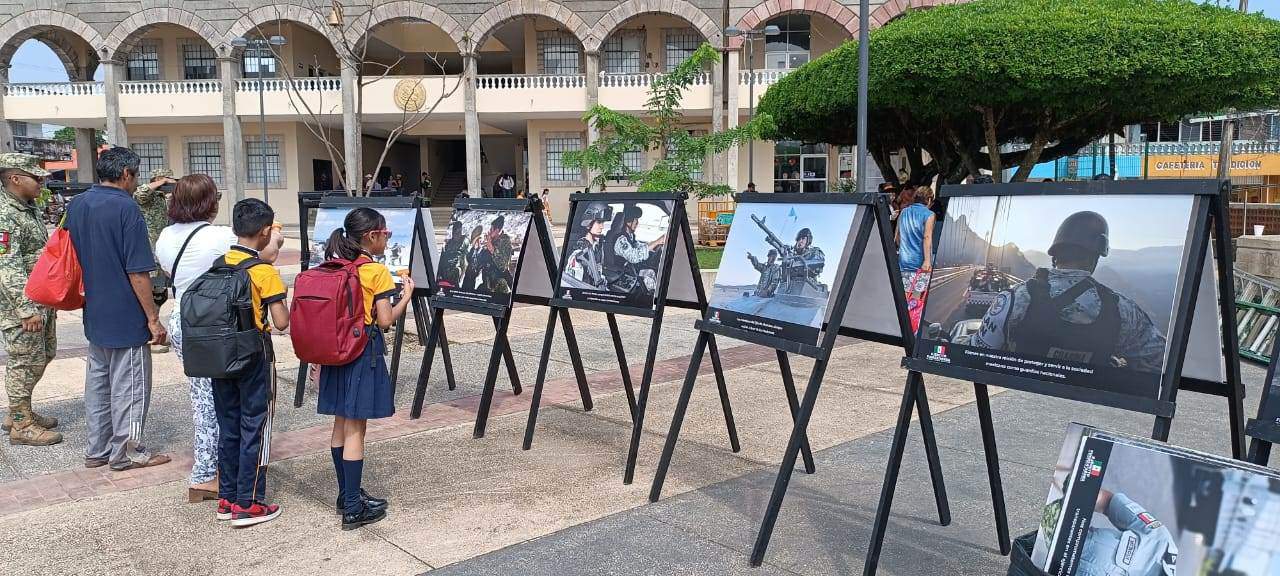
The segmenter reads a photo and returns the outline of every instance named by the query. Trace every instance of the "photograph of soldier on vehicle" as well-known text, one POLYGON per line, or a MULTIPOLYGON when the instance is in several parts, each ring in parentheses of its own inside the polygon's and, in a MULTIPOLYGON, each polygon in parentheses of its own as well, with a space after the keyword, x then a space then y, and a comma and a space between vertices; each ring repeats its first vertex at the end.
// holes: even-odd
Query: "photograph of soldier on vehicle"
MULTIPOLYGON (((1019 358, 1133 371, 1157 377, 1162 372, 1191 211, 1191 198, 1180 196, 1046 196, 958 197, 950 199, 924 312, 923 339, 1010 353, 1019 358)), ((952 351, 947 361, 966 365, 964 355, 952 351)))
POLYGON ((437 271, 437 283, 444 296, 500 304, 509 304, 521 252, 530 221, 531 213, 511 211, 459 209, 454 211, 448 227, 437 271))
MULTIPOLYGON (((411 209, 379 208, 378 210, 386 219, 387 230, 391 232, 385 254, 372 256, 375 261, 386 265, 396 282, 399 282, 398 271, 409 268, 417 210, 411 209)), ((352 208, 323 208, 316 209, 314 223, 307 234, 310 240, 309 255, 309 267, 316 267, 324 262, 324 242, 334 230, 341 227, 346 216, 352 208)))
POLYGON ((710 298, 711 320, 742 329, 809 342, 814 341, 825 319, 827 307, 840 259, 849 236, 856 207, 851 204, 818 204, 744 203, 738 205, 710 298))
POLYGON ((667 241, 667 234, 674 202, 668 201, 605 202, 601 201, 578 202, 569 223, 568 258, 560 281, 564 299, 594 301, 651 308, 659 279, 660 267, 667 241))

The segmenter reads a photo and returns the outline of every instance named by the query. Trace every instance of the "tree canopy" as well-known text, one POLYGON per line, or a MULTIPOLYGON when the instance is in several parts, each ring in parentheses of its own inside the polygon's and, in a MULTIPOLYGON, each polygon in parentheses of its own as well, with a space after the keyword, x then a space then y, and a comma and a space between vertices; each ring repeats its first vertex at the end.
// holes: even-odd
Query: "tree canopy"
MULTIPOLYGON (((985 168, 999 176, 1002 168, 1018 167, 1014 180, 1025 179, 1034 164, 1072 154, 1089 142, 1128 125, 1204 113, 1272 107, 1280 103, 1280 21, 1185 0, 978 0, 909 12, 870 34, 869 152, 889 179, 894 177, 887 160, 891 152, 905 149, 913 181, 923 181, 939 174, 952 183, 985 168), (999 152, 1004 144, 1020 144, 1013 151, 999 152)), ((782 78, 764 94, 758 109, 773 116, 777 127, 768 137, 847 145, 856 143, 857 42, 848 42, 782 78)))

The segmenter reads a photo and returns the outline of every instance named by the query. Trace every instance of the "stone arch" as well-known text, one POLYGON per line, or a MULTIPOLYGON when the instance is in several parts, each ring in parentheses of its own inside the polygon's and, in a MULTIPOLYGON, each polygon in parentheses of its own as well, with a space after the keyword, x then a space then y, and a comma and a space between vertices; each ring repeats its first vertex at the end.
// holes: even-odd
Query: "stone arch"
POLYGON ((455 42, 460 52, 468 52, 465 43, 465 29, 453 17, 436 7, 418 0, 397 0, 383 4, 376 5, 369 13, 356 17, 362 20, 366 19, 368 24, 348 30, 347 42, 353 46, 358 45, 365 35, 381 24, 398 21, 420 21, 430 23, 438 27, 455 42))
MULTIPOLYGON (((766 0, 747 12, 739 19, 737 27, 744 30, 753 30, 773 17, 791 13, 806 13, 823 15, 834 21, 852 36, 857 37, 859 24, 856 12, 850 8, 833 0, 766 0)), ((730 47, 736 48, 741 46, 744 41, 742 37, 730 38, 730 47)), ((888 0, 890 4, 905 0, 888 0)))
POLYGON ((0 38, 6 39, 0 50, 0 65, 7 65, 18 48, 27 40, 35 39, 49 46, 66 68, 69 78, 73 80, 86 80, 78 77, 81 66, 90 74, 97 63, 95 49, 105 43, 99 33, 87 23, 73 15, 62 11, 38 9, 21 13, 0 25, 0 38), (74 44, 76 38, 87 44, 87 62, 80 62, 74 44))
POLYGON ((102 51, 102 58, 108 60, 121 58, 129 53, 147 30, 158 25, 171 24, 188 29, 207 42, 219 56, 230 56, 230 47, 225 35, 221 34, 213 25, 194 13, 178 8, 149 8, 133 14, 118 24, 107 36, 102 51))
POLYGON ((626 0, 613 8, 596 23, 595 37, 591 43, 584 42, 584 49, 588 52, 597 52, 609 36, 619 27, 632 18, 649 13, 664 13, 684 19, 700 32, 706 40, 714 45, 720 45, 722 40, 722 30, 703 10, 684 0, 626 0))
POLYGON ((885 2, 872 11, 870 17, 871 27, 876 28, 882 26, 913 9, 925 9, 944 4, 952 4, 965 3, 969 0, 890 0, 885 2))
POLYGON ((471 46, 464 47, 463 51, 468 52, 479 48, 498 27, 511 20, 521 16, 542 16, 557 22, 569 30, 585 46, 597 46, 604 40, 597 37, 595 29, 584 22, 578 15, 568 8, 556 2, 546 1, 527 2, 522 0, 508 0, 489 9, 474 21, 469 28, 466 36, 471 46))
POLYGON ((242 15, 230 28, 225 36, 232 54, 238 54, 241 49, 229 45, 230 40, 236 38, 245 36, 259 26, 281 21, 301 24, 322 36, 333 46, 328 24, 316 11, 296 5, 270 5, 257 8, 242 15))

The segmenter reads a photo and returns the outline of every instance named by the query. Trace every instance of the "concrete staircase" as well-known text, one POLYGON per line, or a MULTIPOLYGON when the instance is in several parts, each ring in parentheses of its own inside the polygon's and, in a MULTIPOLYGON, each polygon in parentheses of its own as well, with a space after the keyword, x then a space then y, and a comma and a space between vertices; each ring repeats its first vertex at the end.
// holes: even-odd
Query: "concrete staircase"
MULTIPOLYGON (((466 187, 466 172, 450 172, 445 174, 441 180, 437 183, 432 195, 431 201, 433 207, 451 207, 456 198, 466 187)), ((472 196, 479 196, 473 190, 472 196)))

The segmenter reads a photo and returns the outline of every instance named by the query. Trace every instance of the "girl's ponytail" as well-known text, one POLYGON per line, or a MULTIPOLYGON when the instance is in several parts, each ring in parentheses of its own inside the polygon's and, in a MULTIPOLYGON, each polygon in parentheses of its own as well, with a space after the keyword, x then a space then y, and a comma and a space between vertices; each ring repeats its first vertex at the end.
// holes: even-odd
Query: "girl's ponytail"
POLYGON ((354 260, 364 253, 360 240, 366 233, 386 227, 385 219, 378 211, 365 207, 360 207, 350 211, 344 219, 344 226, 333 231, 330 236, 326 245, 325 259, 341 258, 347 260, 354 260))
POLYGON ((337 258, 348 260, 354 260, 361 255, 362 249, 357 239, 347 236, 345 228, 338 228, 332 232, 326 244, 325 256, 326 260, 337 258))

